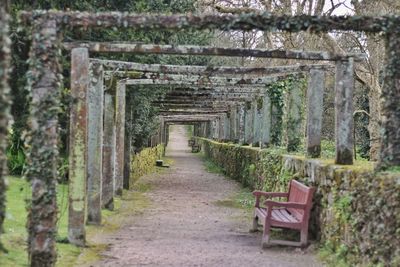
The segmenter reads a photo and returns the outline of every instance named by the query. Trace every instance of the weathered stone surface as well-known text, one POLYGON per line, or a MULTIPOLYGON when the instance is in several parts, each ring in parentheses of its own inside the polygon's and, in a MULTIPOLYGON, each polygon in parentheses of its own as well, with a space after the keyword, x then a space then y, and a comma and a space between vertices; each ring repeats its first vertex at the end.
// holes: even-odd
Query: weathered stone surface
POLYGON ((116 195, 122 195, 123 186, 124 168, 124 160, 125 138, 125 120, 126 98, 126 85, 122 82, 118 82, 116 87, 115 108, 115 114, 116 136, 115 159, 115 186, 114 190, 116 195))
MULTIPOLYGON (((270 58, 298 59, 332 61, 340 60, 348 58, 348 55, 342 55, 329 52, 322 52, 287 50, 273 50, 259 49, 237 48, 211 47, 203 46, 173 45, 140 44, 136 43, 120 43, 98 42, 71 42, 67 43, 64 43, 64 48, 69 49, 80 47, 88 48, 92 52, 123 53, 146 54, 162 54, 185 55, 199 55, 220 56, 243 57, 270 58)), ((352 54, 351 56, 359 60, 365 59, 366 55, 362 54, 352 54)))
POLYGON ((204 88, 216 86, 231 85, 259 85, 268 84, 282 80, 283 80, 290 74, 283 74, 279 76, 264 77, 256 78, 232 78, 211 76, 209 77, 201 77, 185 76, 179 75, 173 76, 171 75, 166 78, 133 79, 125 79, 123 80, 126 85, 189 85, 187 86, 194 85, 200 86, 204 88))
POLYGON ((107 74, 111 75, 113 74, 118 77, 123 77, 128 78, 133 75, 132 70, 135 76, 146 74, 154 75, 158 73, 171 74, 181 74, 185 75, 189 74, 204 75, 217 75, 221 76, 243 75, 266 75, 288 73, 296 73, 307 72, 311 69, 322 69, 326 70, 333 69, 333 65, 323 64, 291 65, 271 67, 241 67, 219 66, 207 66, 185 65, 172 65, 150 64, 145 64, 132 62, 97 59, 92 58, 90 62, 101 64, 103 65, 105 69, 110 69, 110 71, 106 71, 106 80, 107 78, 107 74))
POLYGON ((245 110, 244 137, 244 144, 246 145, 250 145, 253 143, 254 135, 254 106, 252 102, 246 102, 245 106, 245 110))
MULTIPOLYGON (((4 5, 0 5, 0 237, 4 230, 3 224, 6 214, 6 182, 5 177, 7 173, 6 152, 8 131, 7 129, 10 117, 10 108, 11 104, 10 95, 10 88, 8 82, 10 69, 11 51, 11 41, 8 36, 9 32, 9 20, 10 18, 6 11, 4 5)), ((0 241, 0 251, 2 247, 2 245, 0 241)))
POLYGON ((335 162, 338 164, 342 164, 346 165, 353 164, 354 152, 353 153, 354 145, 354 136, 353 138, 354 124, 353 114, 354 110, 353 102, 354 80, 354 67, 352 59, 348 61, 339 61, 336 63, 335 90, 335 132, 336 154, 335 162))
POLYGON ((87 223, 101 225, 101 206, 102 184, 102 165, 103 143, 103 128, 104 100, 103 69, 102 65, 94 64, 92 62, 90 69, 90 82, 88 100, 88 143, 87 166, 87 223))
POLYGON ((87 154, 88 144, 87 140, 88 126, 87 124, 89 83, 89 56, 87 48, 77 48, 72 50, 71 55, 71 96, 73 99, 71 108, 70 123, 69 166, 69 202, 68 225, 68 238, 71 243, 80 246, 84 246, 86 241, 85 238, 85 223, 86 201, 86 185, 88 165, 87 164, 87 154))
POLYGON ((110 210, 114 210, 114 199, 115 177, 115 111, 115 104, 113 95, 109 92, 105 92, 104 99, 104 122, 103 143, 102 182, 102 207, 110 210))
POLYGON ((307 105, 307 129, 306 151, 308 157, 316 158, 320 156, 321 152, 321 143, 322 125, 323 103, 323 96, 325 85, 325 75, 324 71, 318 70, 310 70, 310 76, 308 86, 307 96, 308 100, 307 105))
POLYGON ((56 186, 57 182, 58 151, 57 147, 58 135, 58 118, 61 80, 59 59, 59 48, 57 44, 57 28, 56 21, 44 18, 33 21, 31 56, 28 85, 30 86, 31 99, 30 112, 29 136, 26 141, 30 148, 28 155, 26 176, 32 186, 32 196, 27 223, 28 233, 28 249, 30 265, 40 267, 54 266, 57 259, 55 241, 57 230, 56 224, 57 218, 56 186))
POLYGON ((383 87, 381 95, 383 99, 381 104, 382 124, 382 138, 380 152, 379 168, 382 169, 393 167, 400 166, 400 88, 400 33, 399 24, 396 25, 397 32, 390 32, 386 36, 387 39, 386 44, 386 62, 387 62, 384 79, 383 87))
POLYGON ((238 136, 239 144, 242 145, 245 143, 245 106, 244 104, 240 104, 239 106, 238 104, 238 136))
POLYGON ((73 11, 64 12, 60 11, 42 11, 25 11, 21 12, 20 17, 23 22, 30 22, 42 16, 48 16, 56 20, 61 25, 84 28, 90 27, 103 28, 111 28, 154 29, 193 29, 200 30, 209 29, 232 30, 256 30, 297 32, 301 31, 318 32, 326 32, 334 30, 375 32, 388 31, 388 26, 400 24, 400 18, 396 16, 383 16, 379 17, 363 16, 318 16, 302 15, 298 16, 282 15, 274 15, 268 12, 260 12, 237 14, 214 14, 196 15, 190 14, 184 15, 180 14, 176 15, 146 14, 130 14, 118 12, 105 12, 93 13, 73 11))
POLYGON ((261 147, 264 147, 270 144, 271 128, 271 103, 270 99, 268 95, 264 95, 262 103, 263 102, 262 106, 260 123, 261 133, 261 147))
POLYGON ((260 119, 261 121, 261 107, 258 102, 257 100, 253 102, 253 109, 254 113, 253 118, 254 122, 253 123, 253 140, 252 144, 254 147, 258 147, 260 146, 261 138, 261 124, 260 119))

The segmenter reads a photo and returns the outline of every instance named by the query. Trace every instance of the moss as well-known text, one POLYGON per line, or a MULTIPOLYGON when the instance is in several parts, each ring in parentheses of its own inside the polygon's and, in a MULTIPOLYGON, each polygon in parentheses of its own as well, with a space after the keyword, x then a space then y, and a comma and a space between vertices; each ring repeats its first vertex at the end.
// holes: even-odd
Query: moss
POLYGON ((115 208, 113 211, 103 210, 103 222, 101 226, 97 226, 91 225, 87 227, 87 234, 88 246, 84 248, 76 263, 79 266, 93 266, 93 263, 101 259, 101 253, 109 247, 105 242, 110 235, 131 221, 133 216, 143 213, 144 210, 150 206, 150 200, 139 191, 134 189, 133 191, 124 191, 122 199, 116 198, 115 204, 115 208))
MULTIPOLYGON (((287 155, 285 149, 280 147, 274 147, 261 150, 230 144, 225 144, 205 139, 201 139, 205 156, 210 160, 228 176, 253 189, 261 189, 265 191, 286 191, 289 180, 294 178, 308 185, 315 186, 317 190, 314 196, 314 203, 310 219, 310 233, 318 240, 323 247, 321 254, 327 255, 333 266, 375 265, 379 263, 388 266, 397 266, 400 260, 400 242, 397 237, 400 232, 400 216, 398 211, 400 207, 400 176, 397 169, 385 172, 374 172, 374 164, 364 160, 355 161, 355 165, 335 165, 333 159, 308 159, 301 154, 287 155)), ((232 196, 214 203, 218 205, 236 208, 240 207, 236 200, 237 196, 232 196)))
POLYGON ((134 184, 140 177, 144 175, 152 172, 156 170, 156 166, 155 161, 162 158, 164 147, 163 145, 159 145, 152 148, 146 148, 141 151, 137 154, 132 157, 131 166, 130 185, 134 184))
MULTIPOLYGON (((31 194, 30 184, 24 179, 17 177, 8 177, 7 206, 7 214, 4 226, 5 232, 2 236, 2 240, 8 253, 0 252, 0 266, 27 266, 28 262, 27 248, 26 243, 27 238, 26 223, 27 215, 25 199, 29 198, 31 194)), ((81 249, 70 244, 59 243, 67 239, 67 213, 68 189, 66 185, 57 185, 57 195, 59 211, 57 245, 57 250, 59 266, 73 266, 77 257, 81 251, 81 249)))

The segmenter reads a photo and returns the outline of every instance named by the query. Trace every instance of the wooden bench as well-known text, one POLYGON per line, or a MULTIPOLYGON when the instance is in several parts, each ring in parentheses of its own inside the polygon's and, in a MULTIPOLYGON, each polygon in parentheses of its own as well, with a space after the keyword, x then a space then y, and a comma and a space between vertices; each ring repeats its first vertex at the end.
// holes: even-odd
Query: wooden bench
POLYGON ((262 247, 264 248, 275 244, 282 245, 299 246, 303 247, 307 245, 308 237, 308 228, 310 212, 312 205, 312 200, 315 188, 306 186, 295 180, 291 180, 289 184, 289 191, 286 193, 281 192, 281 193, 256 191, 252 192, 256 199, 252 231, 258 231, 258 221, 261 220, 263 227, 262 247), (300 242, 281 240, 271 240, 270 235, 270 231, 271 227, 295 229, 300 231, 300 242), (261 197, 268 198, 286 198, 288 201, 282 202, 267 200, 264 202, 264 206, 260 205, 261 197))

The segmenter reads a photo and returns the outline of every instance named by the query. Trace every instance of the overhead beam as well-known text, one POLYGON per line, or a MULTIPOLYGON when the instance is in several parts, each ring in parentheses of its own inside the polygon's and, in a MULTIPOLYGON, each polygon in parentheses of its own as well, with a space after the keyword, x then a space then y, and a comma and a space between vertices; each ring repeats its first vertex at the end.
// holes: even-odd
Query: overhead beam
POLYGON ((168 80, 158 79, 126 79, 120 81, 128 85, 189 85, 195 85, 203 87, 230 85, 255 85, 270 84, 278 81, 285 80, 287 76, 271 77, 250 78, 244 79, 238 78, 216 77, 201 78, 199 79, 196 77, 192 78, 188 78, 184 76, 177 76, 176 77, 170 76, 168 80))
POLYGON ((337 30, 350 31, 381 32, 391 26, 395 32, 399 32, 399 28, 395 26, 400 24, 400 16, 319 16, 301 15, 297 16, 283 15, 274 15, 268 12, 259 12, 236 14, 206 14, 202 15, 184 14, 169 15, 159 14, 133 14, 118 12, 102 12, 94 13, 74 11, 54 11, 35 10, 33 11, 21 11, 20 16, 22 22, 29 23, 41 17, 50 18, 56 20, 58 25, 80 28, 115 28, 146 29, 152 30, 157 29, 173 29, 177 30, 186 29, 203 30, 207 29, 232 30, 261 30, 274 32, 278 31, 297 32, 303 31, 314 32, 325 32, 337 30))
POLYGON ((351 56, 355 60, 364 60, 367 55, 359 53, 345 54, 340 54, 323 51, 308 51, 286 50, 271 50, 261 49, 239 48, 228 48, 218 47, 200 46, 178 45, 165 45, 147 44, 123 42, 118 43, 108 42, 69 42, 67 43, 63 43, 64 48, 68 50, 81 47, 86 48, 91 52, 120 53, 149 54, 189 55, 217 56, 240 57, 271 58, 291 59, 310 60, 335 61, 347 59, 351 56))
MULTIPOLYGON (((120 75, 119 72, 129 71, 148 72, 170 74, 189 74, 208 75, 212 74, 217 75, 251 74, 262 75, 266 75, 284 73, 308 72, 312 69, 321 69, 323 70, 334 69, 334 65, 324 64, 307 64, 270 67, 240 67, 218 66, 207 66, 185 65, 173 65, 151 64, 146 64, 131 62, 110 60, 94 59, 92 57, 91 62, 95 63, 102 64, 105 69, 112 69, 112 72, 105 71, 106 76, 111 73, 115 73, 115 75, 120 75)), ((137 75, 141 75, 141 73, 136 73, 137 75)))

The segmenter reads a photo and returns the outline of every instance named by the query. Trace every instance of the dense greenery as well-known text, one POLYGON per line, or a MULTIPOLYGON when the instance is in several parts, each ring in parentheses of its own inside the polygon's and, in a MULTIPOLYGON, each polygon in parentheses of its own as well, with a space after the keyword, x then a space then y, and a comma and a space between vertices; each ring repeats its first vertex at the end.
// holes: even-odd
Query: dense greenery
MULTIPOLYGON (((55 0, 30 2, 18 0, 11 3, 10 12, 14 20, 11 26, 13 70, 11 84, 13 101, 12 112, 14 119, 13 129, 10 135, 10 142, 7 153, 10 170, 12 174, 21 174, 25 164, 25 155, 22 137, 26 128, 29 109, 29 101, 26 86, 26 73, 28 69, 27 61, 29 57, 30 38, 28 29, 21 28, 17 23, 17 18, 19 10, 44 9, 49 9, 91 11, 99 11, 114 10, 132 12, 151 12, 174 13, 196 12, 197 0, 133 0, 125 1, 117 0, 63 1, 55 0)), ((205 45, 209 43, 211 34, 206 32, 194 32, 189 30, 181 31, 161 31, 157 30, 151 31, 126 30, 122 31, 108 30, 66 30, 64 37, 66 41, 76 40, 107 41, 119 40, 124 41, 163 44, 190 44, 205 45)), ((147 146, 149 137, 154 134, 158 124, 156 118, 158 110, 150 105, 153 99, 162 95, 165 89, 157 88, 134 90, 128 90, 127 104, 133 107, 133 119, 126 128, 133 131, 132 141, 136 152, 147 146)), ((67 154, 67 149, 69 122, 69 55, 65 53, 63 59, 64 86, 59 117, 61 141, 59 147, 62 157, 60 164, 60 171, 64 179, 67 175, 65 171, 65 158, 67 154)), ((95 56, 100 58, 133 61, 141 63, 190 64, 204 65, 210 60, 206 57, 151 55, 142 56, 126 54, 100 54, 95 56)))

